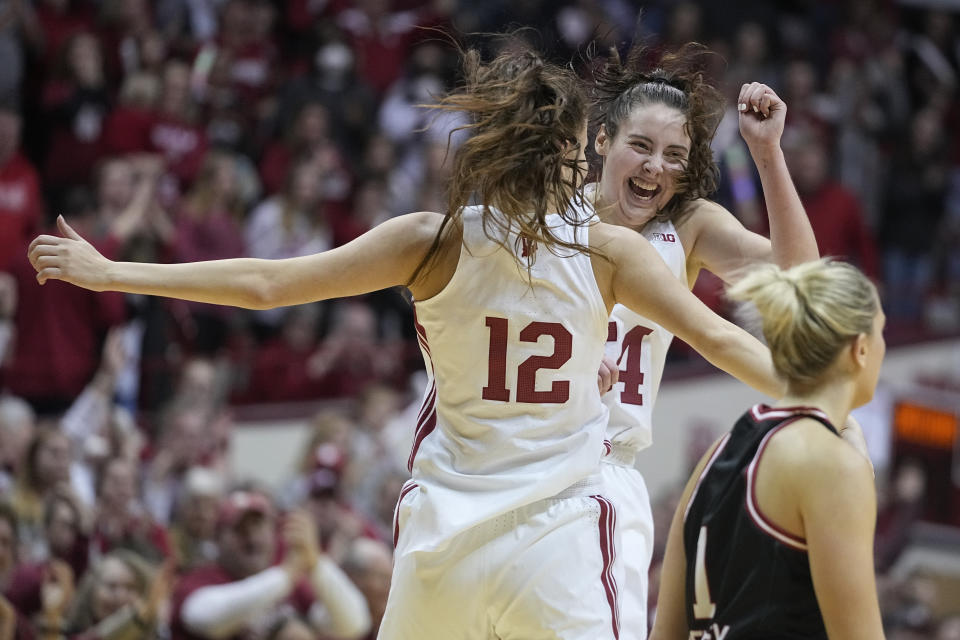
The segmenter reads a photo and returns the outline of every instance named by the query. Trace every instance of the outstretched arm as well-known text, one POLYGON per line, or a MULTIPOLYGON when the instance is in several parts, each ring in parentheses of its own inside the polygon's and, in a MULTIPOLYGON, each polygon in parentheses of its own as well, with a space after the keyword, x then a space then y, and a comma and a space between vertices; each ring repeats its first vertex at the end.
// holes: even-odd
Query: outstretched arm
POLYGON ((774 398, 781 397, 785 390, 785 384, 776 373, 769 350, 747 332, 714 313, 684 286, 668 269, 660 256, 644 237, 628 229, 599 223, 591 229, 591 245, 599 249, 609 260, 598 257, 593 261, 601 287, 610 287, 605 295, 661 325, 686 342, 713 364, 754 388, 774 398))
POLYGON ((789 173, 780 143, 787 109, 786 105, 769 86, 758 83, 743 84, 738 100, 740 130, 758 170, 767 207, 770 232, 769 239, 746 229, 732 214, 716 204, 700 218, 691 256, 695 262, 729 282, 745 267, 760 262, 773 262, 783 268, 820 258, 813 230, 789 173))
POLYGON ((209 303, 259 309, 298 304, 332 298, 357 295, 385 288, 406 284, 432 243, 443 217, 439 213, 419 212, 391 219, 344 246, 309 256, 280 260, 265 260, 246 258, 179 264, 112 262, 101 255, 60 217, 57 224, 64 237, 41 235, 30 244, 29 257, 41 285, 49 279, 58 279, 95 291, 109 290, 170 297, 209 303))

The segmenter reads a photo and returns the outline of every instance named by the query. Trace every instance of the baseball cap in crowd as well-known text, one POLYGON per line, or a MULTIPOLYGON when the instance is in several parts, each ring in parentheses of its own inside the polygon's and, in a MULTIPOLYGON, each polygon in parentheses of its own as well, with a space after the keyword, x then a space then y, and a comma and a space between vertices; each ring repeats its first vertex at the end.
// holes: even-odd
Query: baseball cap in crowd
POLYGON ((218 525, 227 527, 231 527, 238 523, 245 514, 254 513, 269 517, 273 512, 270 500, 263 494, 255 491, 237 490, 230 493, 221 501, 218 514, 218 525))

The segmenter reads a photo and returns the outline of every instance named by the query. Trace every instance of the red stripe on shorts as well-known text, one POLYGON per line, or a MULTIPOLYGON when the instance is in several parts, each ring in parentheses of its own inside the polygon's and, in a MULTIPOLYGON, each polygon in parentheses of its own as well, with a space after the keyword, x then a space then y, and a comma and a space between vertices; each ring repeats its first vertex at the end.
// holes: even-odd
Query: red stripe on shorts
POLYGON ((616 527, 616 514, 614 506, 605 497, 598 495, 590 496, 600 505, 599 536, 603 564, 601 579, 611 611, 613 636, 615 640, 619 640, 619 628, 620 624, 619 615, 618 587, 613 572, 613 564, 616 558, 614 531, 616 527))
POLYGON ((418 486, 416 482, 408 480, 402 488, 395 508, 393 522, 394 526, 393 535, 393 543, 395 549, 399 538, 399 511, 400 505, 408 493, 418 486))

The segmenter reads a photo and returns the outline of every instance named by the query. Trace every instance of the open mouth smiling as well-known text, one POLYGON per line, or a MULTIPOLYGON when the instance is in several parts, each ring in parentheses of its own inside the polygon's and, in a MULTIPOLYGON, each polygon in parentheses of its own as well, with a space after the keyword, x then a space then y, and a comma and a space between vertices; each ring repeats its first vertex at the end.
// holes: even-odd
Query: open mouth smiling
POLYGON ((644 181, 641 179, 632 177, 628 179, 628 185, 631 192, 636 196, 642 200, 651 200, 659 194, 662 189, 660 185, 644 181))

